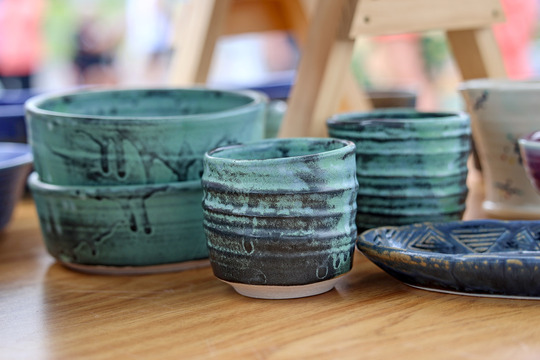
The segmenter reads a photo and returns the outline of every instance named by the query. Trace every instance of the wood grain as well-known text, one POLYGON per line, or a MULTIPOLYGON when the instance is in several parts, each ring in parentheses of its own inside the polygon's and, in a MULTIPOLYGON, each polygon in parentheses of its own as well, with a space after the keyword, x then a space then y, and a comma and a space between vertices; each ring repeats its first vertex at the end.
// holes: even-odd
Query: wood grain
POLYGON ((506 78, 506 72, 499 47, 494 36, 493 31, 489 28, 472 29, 448 31, 447 36, 454 58, 461 72, 462 79, 467 80, 481 78, 506 78))
MULTIPOLYGON (((245 298, 235 293, 230 287, 214 278, 210 268, 158 275, 118 277, 82 274, 64 268, 49 257, 43 245, 32 199, 26 199, 20 203, 8 228, 0 234, 0 359, 177 359, 181 358, 258 359, 334 359, 338 358, 405 359, 534 359, 540 351, 540 329, 535 324, 540 318, 540 308, 537 301, 469 297, 428 292, 411 288, 390 277, 357 253, 353 270, 339 283, 336 289, 322 295, 302 299, 271 301, 245 298)), ((470 188, 468 218, 483 216, 479 205, 482 198, 481 175, 473 171, 469 180, 470 188)))
MULTIPOLYGON (((302 50, 302 57, 298 68, 296 81, 289 98, 289 105, 279 132, 279 137, 314 136, 323 136, 326 132, 326 119, 338 109, 343 89, 343 79, 351 74, 349 68, 354 45, 354 40, 347 37, 357 0, 334 0, 317 2, 309 30, 306 45, 302 50)), ((361 94, 358 98, 365 98, 361 94)))
POLYGON ((190 0, 180 4, 174 23, 175 27, 173 46, 175 50, 171 65, 170 84, 178 86, 190 86, 194 84, 204 84, 207 80, 216 44, 220 37, 226 35, 236 35, 246 33, 256 33, 270 31, 290 31, 300 46, 304 44, 308 25, 308 3, 312 4, 315 0, 306 1, 293 0, 190 0))
POLYGON ((356 10, 355 17, 350 33, 353 38, 359 35, 368 35, 372 36, 443 29, 450 30, 458 30, 475 28, 488 27, 495 22, 500 22, 504 20, 504 14, 500 0, 410 0, 361 0, 356 10))
POLYGON ((170 77, 171 85, 182 86, 205 83, 212 61, 215 46, 226 20, 226 16, 231 0, 199 0, 197 1, 189 1, 182 4, 175 18, 175 35, 174 43, 175 53, 172 60, 170 77))

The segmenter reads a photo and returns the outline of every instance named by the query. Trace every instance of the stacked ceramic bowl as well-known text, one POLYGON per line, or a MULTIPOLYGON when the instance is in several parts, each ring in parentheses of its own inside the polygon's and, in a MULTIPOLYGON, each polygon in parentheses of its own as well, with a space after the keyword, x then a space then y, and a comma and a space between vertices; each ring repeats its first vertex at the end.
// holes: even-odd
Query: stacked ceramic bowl
POLYGON ((30 176, 29 182, 35 201, 47 250, 57 259, 71 268, 93 272, 148 272, 180 269, 199 263, 208 256, 202 225, 202 188, 200 182, 204 152, 220 146, 262 139, 266 102, 266 97, 255 92, 237 92, 202 89, 102 89, 43 95, 30 99, 26 104, 29 139, 34 155, 36 172, 30 176))
POLYGON ((426 221, 441 222, 461 219, 464 211, 467 192, 466 180, 467 176, 467 160, 470 150, 470 124, 468 116, 462 113, 424 113, 406 109, 380 110, 374 112, 341 114, 329 119, 327 123, 330 136, 353 141, 356 145, 357 175, 359 186, 357 201, 357 216, 356 221, 359 232, 375 227, 391 225, 401 225, 426 221))

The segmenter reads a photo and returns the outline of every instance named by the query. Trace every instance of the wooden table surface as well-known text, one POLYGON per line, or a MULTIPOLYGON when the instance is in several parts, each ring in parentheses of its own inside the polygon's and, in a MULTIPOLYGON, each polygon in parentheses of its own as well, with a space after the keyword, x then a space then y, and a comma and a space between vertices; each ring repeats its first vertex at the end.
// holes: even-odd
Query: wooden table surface
MULTIPOLYGON (((28 197, 19 204, 8 227, 0 233, 0 359, 127 359, 232 358, 277 359, 292 358, 449 359, 537 359, 540 355, 540 303, 534 300, 519 300, 451 295, 414 289, 397 281, 366 260, 360 253, 356 252, 353 270, 330 292, 309 298, 286 300, 261 300, 246 298, 237 294, 227 285, 214 278, 210 268, 155 275, 119 277, 83 274, 69 270, 58 264, 48 255, 43 245, 34 205, 28 197)), ((466 218, 481 218, 480 202, 482 198, 481 178, 475 172, 469 179, 471 190, 466 218)))

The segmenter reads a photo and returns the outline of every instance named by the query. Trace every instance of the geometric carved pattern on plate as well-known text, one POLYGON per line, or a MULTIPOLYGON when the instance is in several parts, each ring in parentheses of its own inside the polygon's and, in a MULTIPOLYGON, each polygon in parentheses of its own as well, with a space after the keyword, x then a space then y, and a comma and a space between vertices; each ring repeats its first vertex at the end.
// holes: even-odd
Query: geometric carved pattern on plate
POLYGON ((535 243, 536 247, 536 249, 540 250, 540 224, 538 225, 533 225, 529 226, 529 230, 531 237, 535 243))
POLYGON ((497 243, 498 239, 506 233, 506 229, 502 227, 500 228, 489 228, 484 231, 480 232, 476 229, 473 228, 469 229, 465 228, 452 230, 451 234, 455 239, 475 253, 484 253, 490 249, 493 245, 497 243))
POLYGON ((538 244, 536 239, 537 233, 533 232, 532 234, 529 230, 523 229, 513 237, 512 242, 515 248, 518 249, 532 251, 539 250, 538 244))
POLYGON ((409 244, 410 248, 434 252, 441 252, 446 253, 453 248, 453 244, 449 244, 445 236, 441 233, 428 225, 422 233, 416 233, 416 238, 414 242, 409 244))

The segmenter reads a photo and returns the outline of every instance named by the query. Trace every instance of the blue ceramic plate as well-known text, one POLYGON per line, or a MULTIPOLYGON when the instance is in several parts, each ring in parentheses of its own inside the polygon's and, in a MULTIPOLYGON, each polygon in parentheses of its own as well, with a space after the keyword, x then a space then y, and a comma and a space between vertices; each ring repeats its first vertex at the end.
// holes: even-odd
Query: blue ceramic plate
POLYGON ((478 220, 474 221, 440 223, 424 223, 398 227, 382 227, 366 231, 359 236, 357 243, 358 249, 373 262, 392 276, 409 285, 429 290, 484 296, 517 297, 540 297, 540 221, 515 221, 478 220))

